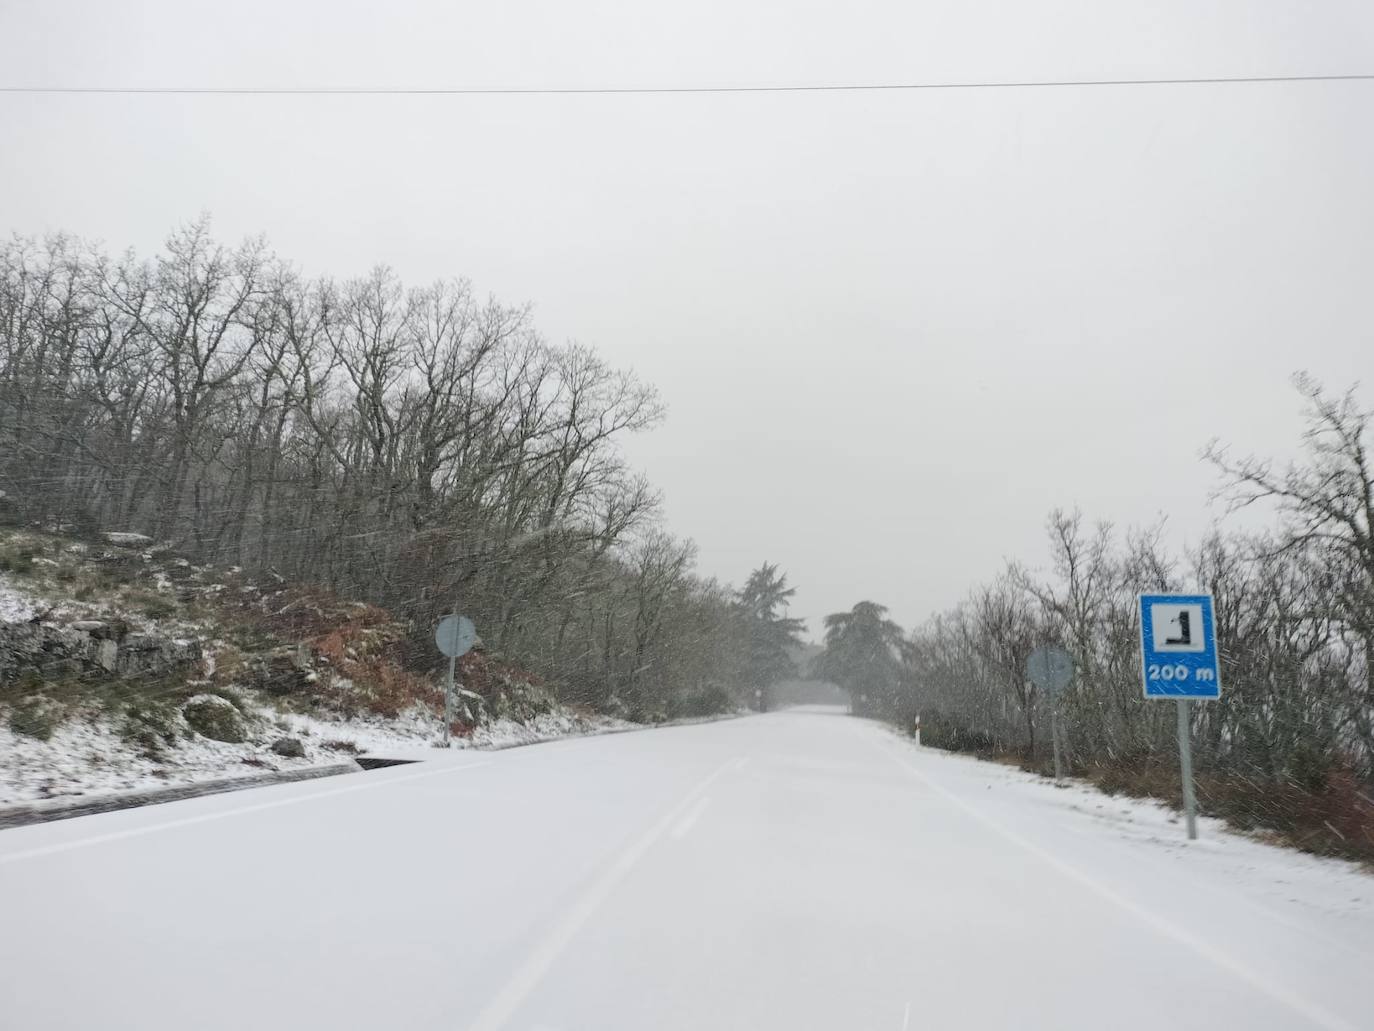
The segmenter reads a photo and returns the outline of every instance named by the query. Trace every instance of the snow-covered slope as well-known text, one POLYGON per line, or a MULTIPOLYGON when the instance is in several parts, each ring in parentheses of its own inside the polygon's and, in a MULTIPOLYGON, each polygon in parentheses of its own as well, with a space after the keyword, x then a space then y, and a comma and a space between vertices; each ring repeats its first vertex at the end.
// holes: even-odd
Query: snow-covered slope
MULTIPOLYGON (((238 571, 193 566, 136 534, 106 534, 103 540, 77 541, 54 534, 0 530, 0 659, 0 805, 139 790, 334 764, 357 755, 414 759, 432 756, 442 736, 441 693, 434 677, 402 666, 395 655, 408 630, 384 611, 316 589, 248 579, 238 571)), ((499 747, 628 726, 623 720, 563 707, 538 682, 515 667, 476 653, 467 659, 470 682, 484 692, 463 691, 452 747, 499 747)))

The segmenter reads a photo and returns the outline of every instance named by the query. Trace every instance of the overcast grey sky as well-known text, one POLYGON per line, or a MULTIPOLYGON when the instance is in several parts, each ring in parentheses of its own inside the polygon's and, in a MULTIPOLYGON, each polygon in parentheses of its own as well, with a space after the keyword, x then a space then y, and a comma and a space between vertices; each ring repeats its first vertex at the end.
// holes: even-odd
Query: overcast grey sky
MULTIPOLYGON (((1214 435, 1256 451, 1289 451, 1300 429, 1289 374, 1302 367, 1337 388, 1374 373, 1374 82, 821 94, 465 97, 0 95, 0 232, 64 230, 149 252, 177 224, 208 210, 226 241, 261 232, 308 273, 348 277, 386 261, 413 283, 456 274, 510 302, 530 300, 547 337, 589 343, 659 386, 671 410, 665 426, 630 443, 629 456, 664 490, 670 527, 699 542, 703 572, 738 582, 763 559, 780 563, 800 589, 792 613, 816 617, 870 597, 908 626, 951 604, 1013 556, 1043 561, 1043 518, 1057 504, 1129 525, 1167 514, 1176 543, 1195 539, 1217 515, 1197 450, 1214 435)), ((635 2, 0 2, 0 85, 549 87, 729 85, 1374 73, 1374 5, 1364 0, 1080 2, 635 2)))

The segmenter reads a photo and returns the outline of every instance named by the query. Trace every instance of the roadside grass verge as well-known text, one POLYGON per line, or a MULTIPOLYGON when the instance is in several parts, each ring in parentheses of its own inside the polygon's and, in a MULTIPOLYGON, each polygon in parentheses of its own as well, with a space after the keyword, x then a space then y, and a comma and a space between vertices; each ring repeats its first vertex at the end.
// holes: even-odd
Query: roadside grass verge
MULTIPOLYGON (((1337 764, 1321 776, 1299 783, 1258 775, 1202 767, 1196 770, 1195 783, 1199 813, 1225 820, 1234 829, 1315 855, 1353 860, 1374 868, 1374 786, 1362 782, 1347 765, 1337 764)), ((1157 800, 1181 809, 1182 782, 1176 755, 1126 757, 1116 761, 1072 762, 1065 773, 1088 783, 1105 794, 1157 800)), ((986 736, 968 732, 945 734, 943 728, 922 727, 922 745, 1014 766, 1046 778, 1053 777, 1053 757, 1039 754, 1030 762, 1020 752, 997 748, 986 736)))
POLYGON ((180 718, 181 705, 198 695, 215 695, 230 703, 245 719, 252 719, 251 711, 240 692, 212 683, 188 679, 183 675, 118 677, 72 674, 56 676, 27 673, 0 685, 0 704, 9 728, 15 733, 46 742, 66 720, 104 716, 114 722, 121 737, 150 758, 164 758, 166 750, 191 733, 180 718))

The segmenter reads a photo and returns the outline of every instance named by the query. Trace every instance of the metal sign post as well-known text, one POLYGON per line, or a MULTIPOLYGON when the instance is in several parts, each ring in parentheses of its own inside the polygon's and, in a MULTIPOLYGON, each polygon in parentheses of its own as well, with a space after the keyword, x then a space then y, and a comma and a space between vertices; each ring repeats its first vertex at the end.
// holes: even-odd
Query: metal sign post
POLYGON ((1059 698, 1051 695, 1050 708, 1050 740, 1054 746, 1054 779, 1063 779, 1063 764, 1059 758, 1059 698))
POLYGON ((458 658, 470 650, 476 642, 475 624, 465 616, 453 614, 443 618, 436 628, 435 636, 436 644, 441 653, 449 657, 449 663, 446 683, 444 724, 442 738, 442 747, 449 748, 450 742, 456 680, 456 663, 458 658))
POLYGON ((1209 594, 1141 594, 1139 598, 1141 628, 1142 678, 1145 698, 1168 698, 1176 700, 1182 794, 1188 837, 1196 839, 1196 800, 1192 766, 1189 700, 1214 700, 1220 697, 1220 671, 1213 612, 1213 597, 1209 594))
POLYGON ((1026 678, 1050 696, 1051 702, 1051 725, 1055 778, 1058 782, 1062 777, 1062 766, 1058 720, 1059 696, 1062 691, 1072 680, 1074 669, 1073 657, 1061 647, 1051 645, 1036 648, 1026 660, 1026 678))
POLYGON ((1182 784, 1182 791, 1185 813, 1187 833, 1190 840, 1195 840, 1197 836, 1196 821, 1196 802, 1192 766, 1190 734, 1189 699, 1181 698, 1177 700, 1178 739, 1182 784))
POLYGON ((450 746, 451 727, 453 720, 453 708, 455 688, 457 655, 450 655, 449 661, 445 693, 445 706, 443 736, 443 744, 445 748, 450 746))

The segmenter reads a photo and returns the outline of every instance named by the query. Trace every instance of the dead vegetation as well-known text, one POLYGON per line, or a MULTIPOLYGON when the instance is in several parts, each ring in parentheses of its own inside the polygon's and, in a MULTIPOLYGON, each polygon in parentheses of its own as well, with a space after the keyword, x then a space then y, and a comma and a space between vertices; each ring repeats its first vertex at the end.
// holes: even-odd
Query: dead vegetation
MULTIPOLYGON (((1305 783, 1206 770, 1198 772, 1195 785, 1200 813, 1226 820, 1233 828, 1316 855, 1349 859, 1374 866, 1374 798, 1352 770, 1338 766, 1305 783)), ((1106 794, 1159 800, 1175 808, 1181 807, 1181 779, 1176 756, 1130 756, 1107 762, 1069 763, 1067 773, 1088 782, 1106 794)), ((945 733, 941 724, 922 717, 922 743, 1010 765, 1046 777, 1053 777, 1053 761, 1046 755, 1028 763, 1018 752, 997 748, 990 738, 964 733, 945 733)))
MULTIPOLYGON (((394 719, 418 708, 438 719, 443 711, 442 677, 434 650, 405 623, 381 607, 344 598, 324 588, 248 578, 240 571, 197 567, 163 549, 118 547, 99 540, 75 541, 60 534, 24 529, 0 535, 0 553, 8 565, 22 568, 25 592, 53 600, 38 616, 45 624, 22 632, 43 637, 45 652, 20 675, 6 676, 0 662, 0 705, 13 732, 46 741, 67 719, 104 716, 115 720, 122 736, 150 756, 162 756, 189 732, 232 743, 246 740, 244 725, 258 705, 347 720, 363 715, 394 719), (120 676, 90 661, 99 637, 116 642, 169 639, 177 634, 195 638, 205 652, 205 661, 168 676, 120 676), (198 695, 228 701, 233 711, 205 702, 192 714, 184 709, 198 695)), ((451 733, 467 736, 482 719, 505 717, 521 720, 553 710, 554 699, 536 677, 478 650, 464 657, 458 671, 463 690, 451 733)))

